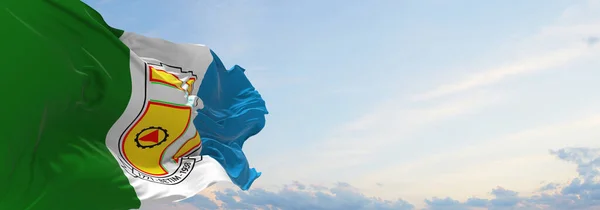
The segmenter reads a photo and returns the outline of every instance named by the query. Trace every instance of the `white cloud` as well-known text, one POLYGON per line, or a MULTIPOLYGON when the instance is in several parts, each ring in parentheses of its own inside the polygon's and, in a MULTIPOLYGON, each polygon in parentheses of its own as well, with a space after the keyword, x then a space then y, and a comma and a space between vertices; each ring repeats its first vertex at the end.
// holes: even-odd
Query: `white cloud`
MULTIPOLYGON (((563 182, 544 184, 536 183, 539 189, 532 193, 525 194, 503 186, 493 186, 487 195, 465 198, 443 195, 435 197, 430 197, 424 200, 424 209, 464 210, 487 209, 493 210, 508 209, 537 209, 560 210, 565 209, 580 210, 597 209, 600 205, 600 172, 600 149, 582 148, 564 148, 557 150, 550 151, 551 156, 546 151, 546 156, 553 157, 575 165, 577 169, 575 173, 563 182)), ((411 210, 418 206, 400 198, 386 199, 368 196, 361 192, 361 190, 347 183, 338 183, 333 186, 329 185, 308 185, 298 182, 294 182, 290 185, 285 185, 277 190, 271 191, 259 188, 255 188, 245 192, 230 189, 215 191, 213 196, 222 204, 217 205, 204 196, 199 195, 175 205, 161 206, 161 209, 185 210, 208 209, 302 209, 327 210, 350 209, 378 209, 411 210)), ((473 183, 468 182, 456 183, 455 192, 471 188, 473 183)), ((397 191, 410 191, 410 189, 396 188, 397 191)), ((574 172, 572 167, 569 172, 574 172)), ((553 162, 559 162, 555 158, 553 162)), ((438 187, 434 185, 431 189, 438 187)))
POLYGON ((598 47, 590 47, 588 44, 577 39, 580 42, 565 48, 539 54, 540 55, 531 55, 524 59, 520 60, 508 65, 495 68, 491 68, 479 73, 475 73, 462 80, 448 84, 442 85, 424 93, 419 94, 414 97, 415 100, 426 100, 466 91, 497 83, 509 77, 526 75, 538 71, 548 70, 554 68, 560 67, 587 56, 588 55, 596 55, 598 47))
MULTIPOLYGON (((501 65, 476 72, 464 79, 452 81, 410 98, 391 97, 389 101, 376 106, 362 116, 331 131, 319 144, 300 148, 298 152, 287 152, 269 164, 271 171, 264 171, 271 176, 263 182, 281 182, 285 177, 309 182, 336 179, 350 182, 364 188, 367 194, 389 198, 400 195, 410 201, 420 200, 432 194, 456 196, 462 198, 472 195, 479 195, 497 184, 503 184, 521 191, 535 187, 536 180, 540 181, 565 179, 574 174, 566 164, 556 164, 545 154, 547 149, 568 146, 600 146, 594 137, 600 138, 600 134, 595 127, 600 125, 600 116, 598 112, 590 112, 585 116, 571 121, 526 128, 522 132, 501 135, 496 138, 486 139, 462 148, 449 142, 422 140, 414 140, 417 135, 436 132, 441 123, 452 124, 455 119, 480 113, 484 110, 512 98, 503 94, 505 90, 487 86, 500 83, 511 77, 520 77, 560 67, 566 67, 579 61, 600 56, 600 45, 589 46, 586 39, 600 33, 600 19, 583 21, 572 14, 574 10, 583 15, 589 8, 580 5, 569 8, 553 25, 540 28, 538 33, 514 43, 514 52, 502 58, 495 58, 498 62, 509 61, 507 65, 501 65), (467 190, 456 190, 458 183, 464 183, 473 180, 474 185, 467 190), (373 188, 377 182, 383 183, 387 188, 373 188), (514 171, 522 171, 520 175, 510 174, 514 171), (429 144, 430 151, 422 151, 428 148, 422 144, 429 144), (412 99, 437 99, 433 100, 416 100, 412 99), (404 191, 393 190, 391 186, 404 191), (443 151, 436 154, 431 151, 443 151), (435 186, 436 191, 429 191, 435 186)), ((460 140, 460 135, 447 138, 460 140)))
POLYGON ((428 100, 468 91, 499 83, 511 77, 526 76, 538 72, 555 69, 587 58, 597 58, 600 54, 600 47, 597 45, 590 45, 588 39, 592 37, 600 36, 600 13, 596 12, 600 9, 600 1, 595 0, 591 0, 581 4, 576 4, 566 9, 555 22, 554 24, 542 27, 534 34, 529 37, 521 38, 512 43, 512 53, 506 55, 502 58, 494 58, 495 63, 506 63, 502 65, 489 67, 482 70, 474 70, 469 74, 464 76, 460 79, 442 84, 428 91, 414 95, 412 100, 428 100))
POLYGON ((356 179, 357 186, 366 186, 370 183, 379 182, 386 184, 387 189, 377 189, 377 194, 384 197, 398 196, 398 192, 393 188, 403 188, 407 194, 400 195, 413 203, 425 197, 433 195, 449 195, 461 199, 476 195, 486 197, 481 193, 493 186, 500 185, 521 191, 532 191, 540 181, 558 181, 566 179, 574 175, 569 165, 555 162, 552 158, 546 155, 549 148, 554 148, 588 146, 599 146, 600 133, 597 129, 600 125, 600 112, 567 122, 547 125, 483 141, 467 147, 429 156, 403 164, 398 164, 381 169, 356 179), (468 183, 469 187, 459 191, 455 190, 468 183))
MULTIPOLYGON (((546 139, 530 134, 508 134, 525 136, 521 137, 502 136, 458 150, 435 155, 431 153, 442 147, 452 146, 452 142, 443 142, 439 140, 414 140, 417 136, 427 133, 437 132, 441 124, 451 125, 454 120, 466 116, 479 114, 492 108, 499 108, 495 105, 513 98, 504 94, 506 90, 495 88, 482 88, 491 84, 503 82, 506 78, 522 76, 562 66, 566 66, 576 61, 600 54, 600 45, 591 46, 582 38, 588 38, 599 31, 600 27, 594 28, 600 21, 580 23, 572 15, 562 15, 554 25, 540 28, 539 33, 522 40, 524 43, 516 43, 514 54, 506 55, 507 58, 521 58, 509 64, 491 68, 474 74, 462 80, 448 82, 444 85, 416 95, 421 99, 440 99, 415 101, 412 97, 404 98, 391 96, 389 100, 373 107, 360 117, 334 129, 316 144, 303 146, 296 152, 287 151, 262 166, 265 177, 256 184, 269 184, 294 179, 306 181, 332 181, 326 179, 339 179, 355 183, 360 173, 387 174, 377 169, 388 167, 422 167, 407 173, 402 178, 418 183, 416 179, 426 182, 425 177, 420 177, 414 173, 428 173, 435 167, 442 168, 450 166, 442 162, 432 163, 426 162, 432 157, 457 160, 455 167, 468 171, 488 161, 501 161, 510 154, 503 154, 499 147, 518 155, 509 156, 515 160, 527 160, 544 164, 548 163, 549 159, 541 156, 540 151, 570 145, 561 145, 562 139, 550 136, 546 139), (526 157, 522 155, 527 150, 515 148, 537 149, 537 153, 526 157), (483 153, 494 152, 494 159, 479 159, 483 153), (349 173, 354 168, 361 168, 361 172, 349 173), (416 150, 426 150, 428 146, 436 150, 416 152, 416 150), (330 178, 323 177, 324 170, 330 178), (521 49, 527 53, 520 54, 521 49)), ((590 142, 588 137, 585 141, 573 141, 581 144, 571 146, 594 146, 585 144, 590 142)), ((545 132, 552 133, 554 128, 541 131, 530 130, 525 132, 545 132)), ((512 161, 513 165, 507 164, 504 168, 519 167, 516 161, 512 161)), ((367 179, 375 183, 392 178, 367 179)), ((582 11, 585 7, 571 7, 570 11, 582 11)), ((419 189, 414 190, 414 200, 426 194, 415 194, 419 189)), ((449 136, 448 139, 460 141, 460 136, 449 136)), ((488 189, 484 184, 476 189, 488 189)), ((388 177, 397 174, 390 170, 388 177)), ((586 123, 596 125, 594 119, 586 123)), ((597 134, 587 129, 587 134, 597 134)), ((566 124, 577 122, 566 122, 563 126, 570 127, 566 124)), ((379 190, 375 194, 385 194, 379 190)), ((562 165, 554 167, 561 170, 562 165)), ((569 174, 561 174, 562 178, 569 174)), ((574 126, 580 130, 584 128, 574 126)), ((427 192, 421 188, 422 193, 427 192)))
MULTIPOLYGON (((400 152, 407 152, 411 148, 404 145, 412 144, 412 135, 431 125, 457 116, 476 113, 486 106, 503 100, 503 95, 498 93, 482 92, 475 94, 438 104, 427 106, 414 107, 404 106, 393 101, 380 106, 370 113, 355 121, 342 125, 334 131, 319 144, 308 146, 297 152, 287 152, 279 158, 272 160, 280 163, 269 166, 278 170, 263 171, 273 177, 284 177, 293 179, 322 181, 327 178, 319 175, 326 171, 332 179, 340 178, 344 172, 335 172, 339 170, 348 170, 355 167, 367 166, 371 163, 381 161, 390 155, 400 152)), ((275 180, 264 180, 264 182, 271 182, 275 180)))

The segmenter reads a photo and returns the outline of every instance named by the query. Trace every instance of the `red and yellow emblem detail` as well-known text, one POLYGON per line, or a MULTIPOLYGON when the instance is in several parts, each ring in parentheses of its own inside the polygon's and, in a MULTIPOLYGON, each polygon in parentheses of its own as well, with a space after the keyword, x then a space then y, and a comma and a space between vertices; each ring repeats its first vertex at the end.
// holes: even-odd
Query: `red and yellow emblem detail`
POLYGON ((192 110, 190 106, 168 104, 154 101, 147 102, 145 110, 139 119, 126 134, 123 139, 122 144, 123 155, 131 165, 142 172, 152 175, 165 175, 168 173, 161 164, 162 159, 166 149, 184 134, 190 123, 192 110))
MULTIPOLYGON (((156 83, 165 85, 182 90, 184 90, 183 87, 183 81, 176 75, 170 73, 164 70, 158 69, 152 66, 149 67, 150 75, 150 80, 152 83, 156 83)), ((185 82, 187 85, 186 92, 191 93, 193 89, 193 85, 196 79, 192 77, 185 82)))
POLYGON ((200 147, 201 143, 201 139, 197 131, 195 135, 195 136, 184 143, 175 154, 172 159, 176 162, 178 162, 180 158, 188 154, 199 147, 200 147))

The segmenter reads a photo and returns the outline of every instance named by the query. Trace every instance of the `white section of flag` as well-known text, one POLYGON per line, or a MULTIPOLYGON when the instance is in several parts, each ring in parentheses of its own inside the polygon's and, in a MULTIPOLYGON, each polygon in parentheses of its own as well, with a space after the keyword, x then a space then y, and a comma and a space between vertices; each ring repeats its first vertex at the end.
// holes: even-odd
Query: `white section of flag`
MULTIPOLYGON (((180 67, 186 71, 192 71, 198 77, 194 85, 192 95, 196 95, 206 72, 213 59, 210 49, 205 46, 190 44, 179 44, 126 32, 120 39, 130 48, 130 67, 132 87, 132 94, 127 107, 122 115, 109 131, 106 141, 106 145, 120 164, 124 164, 120 151, 119 141, 123 132, 138 116, 140 109, 148 99, 145 95, 149 96, 153 99, 159 99, 174 103, 189 104, 187 96, 183 91, 179 92, 175 89, 149 84, 147 75, 146 61, 158 62, 180 67)), ((183 181, 176 184, 168 185, 148 181, 134 176, 124 169, 124 173, 135 190, 138 197, 142 203, 141 210, 158 203, 175 202, 193 196, 202 190, 217 182, 226 181, 231 182, 226 172, 218 162, 209 156, 191 156, 197 161, 188 160, 193 166, 192 170, 183 181)), ((191 138, 196 131, 192 120, 184 135, 167 148, 161 161, 168 172, 172 172, 181 169, 184 163, 176 163, 169 159, 174 155, 185 140, 191 138)), ((198 99, 198 103, 193 110, 202 108, 202 102, 198 99)), ((192 119, 197 115, 196 111, 192 111, 192 119)))

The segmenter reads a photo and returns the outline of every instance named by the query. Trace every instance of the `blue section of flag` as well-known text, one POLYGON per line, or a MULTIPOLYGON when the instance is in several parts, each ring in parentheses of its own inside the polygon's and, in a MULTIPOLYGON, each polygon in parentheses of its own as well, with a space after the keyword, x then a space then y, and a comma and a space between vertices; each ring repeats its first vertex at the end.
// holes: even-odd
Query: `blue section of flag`
POLYGON ((202 147, 201 155, 209 155, 220 163, 227 172, 233 183, 237 185, 243 190, 248 190, 254 180, 258 178, 261 173, 250 167, 242 149, 244 142, 250 137, 261 131, 265 124, 265 116, 268 112, 264 101, 245 75, 244 69, 237 65, 228 71, 219 58, 211 51, 214 60, 209 66, 199 89, 198 96, 203 102, 204 108, 198 110, 198 115, 193 121, 202 139, 202 147))

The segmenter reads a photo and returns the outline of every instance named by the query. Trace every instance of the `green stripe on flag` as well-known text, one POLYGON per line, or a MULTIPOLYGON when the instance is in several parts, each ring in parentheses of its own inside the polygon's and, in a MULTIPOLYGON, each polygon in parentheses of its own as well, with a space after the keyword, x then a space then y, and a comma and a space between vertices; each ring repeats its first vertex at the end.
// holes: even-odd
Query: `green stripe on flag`
POLYGON ((0 24, 2 28, 1 51, 2 67, 2 116, 0 156, 1 167, 0 172, 0 209, 19 210, 23 209, 42 210, 60 209, 65 210, 110 210, 139 208, 140 202, 117 162, 106 147, 105 140, 108 131, 123 112, 131 95, 131 77, 129 73, 129 49, 117 39, 123 32, 106 25, 99 14, 80 1, 70 0, 1 0, 0 24))

